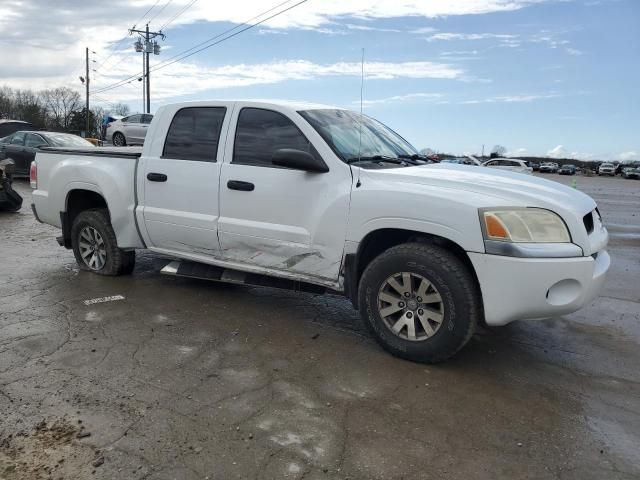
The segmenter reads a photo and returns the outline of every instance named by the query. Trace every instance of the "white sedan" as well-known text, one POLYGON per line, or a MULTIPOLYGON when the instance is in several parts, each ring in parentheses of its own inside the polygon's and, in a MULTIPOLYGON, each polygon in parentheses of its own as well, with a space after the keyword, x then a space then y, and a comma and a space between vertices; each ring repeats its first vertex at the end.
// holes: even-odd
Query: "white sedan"
POLYGON ((483 163, 483 166, 496 169, 510 171, 527 174, 532 174, 533 170, 532 167, 529 167, 526 162, 516 159, 499 158, 495 158, 483 163))

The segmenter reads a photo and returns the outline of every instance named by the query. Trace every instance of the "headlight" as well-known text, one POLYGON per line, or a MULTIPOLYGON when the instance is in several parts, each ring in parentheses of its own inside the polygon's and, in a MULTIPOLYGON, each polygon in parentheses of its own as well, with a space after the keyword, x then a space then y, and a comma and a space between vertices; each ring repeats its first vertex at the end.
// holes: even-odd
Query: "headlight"
POLYGON ((565 243, 571 241, 571 237, 563 220, 556 214, 548 210, 537 208, 509 208, 497 209, 482 209, 480 213, 485 239, 490 240, 519 243, 565 243))

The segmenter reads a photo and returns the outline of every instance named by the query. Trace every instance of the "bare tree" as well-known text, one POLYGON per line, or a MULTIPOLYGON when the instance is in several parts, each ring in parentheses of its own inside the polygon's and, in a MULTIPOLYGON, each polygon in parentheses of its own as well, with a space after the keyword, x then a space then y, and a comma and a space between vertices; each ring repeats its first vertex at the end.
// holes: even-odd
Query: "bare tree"
POLYGON ((80 109, 82 104, 80 95, 78 92, 67 87, 60 87, 54 89, 42 91, 42 96, 50 117, 48 127, 67 130, 71 121, 72 113, 80 109))
POLYGON ((129 106, 127 104, 121 103, 117 103, 112 105, 111 109, 111 113, 117 115, 122 116, 126 116, 129 114, 130 110, 129 106))
POLYGON ((507 151, 506 147, 505 147, 501 145, 495 145, 491 151, 491 155, 490 155, 492 158, 497 157, 504 157, 507 151))
POLYGON ((94 120, 94 124, 92 127, 92 134, 96 133, 101 139, 102 131, 102 125, 103 119, 105 112, 104 108, 100 107, 95 107, 91 109, 92 117, 94 120))

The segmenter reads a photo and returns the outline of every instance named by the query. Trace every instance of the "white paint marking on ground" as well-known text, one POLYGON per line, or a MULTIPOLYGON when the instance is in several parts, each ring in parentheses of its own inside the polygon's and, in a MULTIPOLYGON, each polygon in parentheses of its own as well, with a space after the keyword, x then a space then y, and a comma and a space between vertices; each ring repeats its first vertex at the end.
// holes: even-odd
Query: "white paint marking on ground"
POLYGON ((86 306, 100 303, 104 303, 114 301, 123 300, 126 298, 122 295, 112 295, 114 296, 110 296, 85 300, 83 302, 86 306))
POLYGON ((102 315, 95 311, 90 311, 86 313, 85 318, 86 321, 93 322, 101 321, 102 319, 102 315))

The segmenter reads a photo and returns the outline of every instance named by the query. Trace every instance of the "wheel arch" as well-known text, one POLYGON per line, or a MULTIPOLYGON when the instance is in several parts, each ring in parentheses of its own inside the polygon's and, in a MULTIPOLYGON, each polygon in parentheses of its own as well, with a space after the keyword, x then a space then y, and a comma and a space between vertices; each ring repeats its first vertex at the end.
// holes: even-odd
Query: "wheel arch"
POLYGON ((110 219, 110 213, 108 204, 104 196, 99 192, 85 187, 83 188, 73 188, 67 193, 65 201, 65 207, 64 211, 60 212, 62 228, 62 235, 63 245, 68 249, 72 248, 71 235, 71 228, 77 215, 83 211, 90 209, 102 208, 106 209, 110 219))
POLYGON ((349 298, 356 309, 358 309, 358 295, 360 280, 365 269, 370 262, 379 255, 390 248, 404 243, 417 242, 427 243, 439 246, 454 254, 470 271, 481 294, 481 288, 478 278, 472 263, 464 248, 454 241, 442 236, 414 230, 394 228, 380 228, 368 233, 359 244, 356 252, 345 256, 345 295, 349 298))

